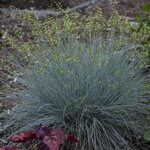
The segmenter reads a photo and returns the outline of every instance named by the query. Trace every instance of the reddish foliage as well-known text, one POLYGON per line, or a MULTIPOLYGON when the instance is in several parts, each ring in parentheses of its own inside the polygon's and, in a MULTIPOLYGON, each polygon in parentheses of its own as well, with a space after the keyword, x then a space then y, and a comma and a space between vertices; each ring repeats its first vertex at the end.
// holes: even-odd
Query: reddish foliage
POLYGON ((59 150, 60 147, 64 142, 66 139, 68 142, 75 143, 79 141, 72 135, 65 134, 63 130, 59 128, 53 129, 51 130, 47 127, 40 126, 37 131, 37 137, 42 140, 43 144, 42 148, 40 149, 45 150, 59 150))
MULTIPOLYGON (((41 150, 59 150, 61 145, 65 142, 64 141, 70 142, 73 143, 79 142, 78 141, 73 135, 69 134, 65 134, 64 130, 63 130, 59 128, 54 129, 50 129, 47 127, 40 125, 38 129, 35 131, 30 131, 18 134, 15 135, 10 138, 11 141, 17 143, 23 143, 30 140, 37 139, 41 140, 42 142, 41 150)), ((1 150, 20 150, 18 149, 0 149, 1 150)))
POLYGON ((69 134, 68 134, 66 138, 67 141, 73 143, 78 143, 79 142, 73 135, 69 134))
POLYGON ((48 127, 40 125, 36 131, 36 134, 37 138, 42 140, 44 138, 42 137, 48 136, 51 131, 48 127))
POLYGON ((25 142, 30 140, 37 139, 36 134, 36 132, 32 131, 28 131, 30 132, 25 132, 13 135, 10 139, 10 141, 14 142, 15 143, 25 143, 25 142))
POLYGON ((61 129, 53 129, 50 133, 49 131, 49 135, 44 137, 43 140, 43 142, 46 146, 47 144, 47 147, 51 150, 59 150, 60 146, 60 145, 64 143, 64 131, 61 129))
POLYGON ((22 150, 16 147, 1 147, 0 150, 22 150))
POLYGON ((32 131, 28 131, 30 132, 26 132, 14 135, 10 138, 11 141, 17 143, 25 143, 25 142, 30 140, 37 139, 36 134, 36 132, 32 131))

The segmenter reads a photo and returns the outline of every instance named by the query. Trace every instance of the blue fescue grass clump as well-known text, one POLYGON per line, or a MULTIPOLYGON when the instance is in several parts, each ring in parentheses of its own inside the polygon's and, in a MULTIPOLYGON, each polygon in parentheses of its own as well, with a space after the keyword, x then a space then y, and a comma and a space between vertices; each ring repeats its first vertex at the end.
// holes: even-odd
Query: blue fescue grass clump
POLYGON ((80 142, 79 144, 70 149, 95 150, 127 150, 131 149, 132 136, 133 138, 143 132, 143 119, 145 95, 144 86, 146 80, 143 76, 138 64, 128 59, 129 53, 127 50, 130 47, 117 47, 118 51, 112 51, 112 45, 107 43, 106 47, 101 45, 100 41, 93 41, 86 44, 77 40, 68 39, 61 42, 54 51, 50 46, 43 45, 44 50, 32 66, 25 70, 22 83, 25 87, 20 96, 21 101, 14 111, 11 117, 11 122, 15 123, 15 128, 21 131, 28 130, 40 124, 46 125, 52 127, 59 127, 63 128, 68 132, 75 134, 80 142))

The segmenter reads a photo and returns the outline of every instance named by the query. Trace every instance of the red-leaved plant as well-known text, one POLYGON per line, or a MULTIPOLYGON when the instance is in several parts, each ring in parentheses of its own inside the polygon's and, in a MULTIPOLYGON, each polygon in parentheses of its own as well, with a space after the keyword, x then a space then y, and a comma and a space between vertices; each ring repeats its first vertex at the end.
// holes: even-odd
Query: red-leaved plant
MULTIPOLYGON (((72 143, 77 143, 78 141, 74 136, 70 134, 66 134, 63 129, 60 128, 50 129, 48 127, 40 125, 36 130, 33 130, 17 134, 13 135, 9 140, 15 143, 24 143, 30 140, 37 139, 42 141, 42 146, 41 144, 40 150, 59 150, 61 145, 66 141, 72 143)), ((19 148, 15 147, 1 147, 0 150, 20 150, 19 148)))

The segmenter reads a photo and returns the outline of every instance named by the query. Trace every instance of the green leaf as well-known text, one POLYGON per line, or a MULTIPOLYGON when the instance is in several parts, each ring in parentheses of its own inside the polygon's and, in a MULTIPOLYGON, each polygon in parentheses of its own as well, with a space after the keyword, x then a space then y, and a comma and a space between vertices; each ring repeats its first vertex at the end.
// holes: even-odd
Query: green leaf
POLYGON ((146 111, 150 111, 150 105, 148 105, 145 109, 146 111))
POLYGON ((145 90, 150 90, 150 83, 149 83, 145 85, 145 90))
POLYGON ((145 4, 144 5, 144 11, 149 12, 150 12, 150 3, 149 2, 145 4))
POLYGON ((139 23, 135 22, 130 22, 132 29, 137 30, 139 29, 140 25, 139 23))
POLYGON ((144 138, 146 141, 150 141, 150 131, 146 131, 144 134, 144 138))
POLYGON ((150 99, 146 101, 148 102, 146 103, 150 104, 150 99))

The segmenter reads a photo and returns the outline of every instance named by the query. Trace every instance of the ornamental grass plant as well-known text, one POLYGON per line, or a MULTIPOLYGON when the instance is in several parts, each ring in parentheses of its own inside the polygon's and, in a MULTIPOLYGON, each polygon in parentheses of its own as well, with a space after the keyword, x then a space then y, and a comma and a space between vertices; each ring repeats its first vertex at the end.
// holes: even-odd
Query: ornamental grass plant
POLYGON ((34 63, 31 64, 23 69, 23 74, 19 81, 24 87, 24 89, 18 93, 20 102, 13 111, 10 116, 9 124, 6 123, 5 128, 12 126, 15 133, 30 130, 41 124, 54 128, 63 128, 67 133, 71 133, 76 136, 80 143, 73 145, 66 145, 66 149, 73 150, 128 150, 133 149, 132 139, 143 133, 144 129, 144 105, 146 98, 146 92, 144 88, 147 78, 143 76, 141 68, 139 66, 138 62, 129 59, 130 51, 129 52, 130 46, 115 46, 116 50, 115 52, 113 42, 110 39, 105 45, 99 40, 89 40, 88 44, 73 37, 62 38, 55 49, 46 42, 41 44, 41 53, 33 56, 34 63))

